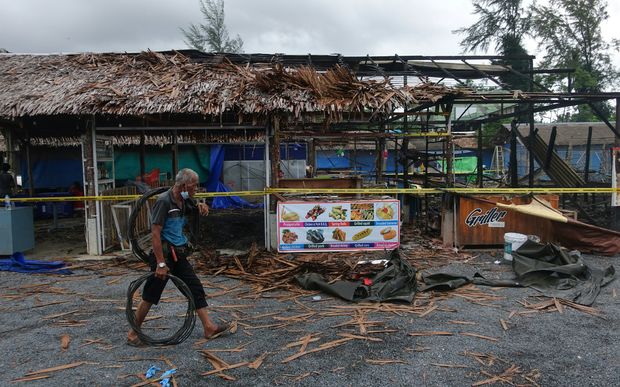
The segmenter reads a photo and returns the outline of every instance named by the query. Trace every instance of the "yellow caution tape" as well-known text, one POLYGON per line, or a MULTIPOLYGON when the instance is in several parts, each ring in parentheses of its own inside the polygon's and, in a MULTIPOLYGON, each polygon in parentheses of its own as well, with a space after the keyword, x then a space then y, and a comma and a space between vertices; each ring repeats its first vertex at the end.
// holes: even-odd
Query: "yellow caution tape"
MULTIPOLYGON (((536 194, 605 194, 620 193, 620 188, 407 188, 362 188, 358 189, 300 188, 266 188, 261 191, 248 191, 214 192, 197 193, 195 197, 199 199, 206 198, 232 196, 260 196, 272 194, 355 194, 378 195, 391 195, 398 194, 421 195, 447 193, 477 195, 488 195, 492 194, 501 195, 527 194, 531 193, 536 194)), ((109 196, 79 196, 57 197, 34 197, 10 198, 10 202, 53 202, 76 201, 129 201, 138 199, 142 195, 111 195, 109 196)))
MULTIPOLYGON (((53 202, 76 201, 129 201, 139 199, 142 195, 137 194, 133 195, 120 195, 98 196, 77 196, 55 197, 34 197, 14 198, 10 198, 10 202, 53 202)), ((228 196, 261 196, 265 195, 265 191, 238 191, 234 192, 215 192, 197 193, 194 197, 199 198, 219 197, 228 196)))
POLYGON ((620 188, 407 188, 387 188, 357 189, 340 189, 318 188, 313 189, 303 188, 267 188, 264 190, 268 193, 323 194, 407 194, 419 195, 445 193, 466 194, 500 194, 502 195, 536 193, 534 194, 553 193, 561 194, 576 193, 583 194, 587 193, 598 194, 620 193, 620 188))

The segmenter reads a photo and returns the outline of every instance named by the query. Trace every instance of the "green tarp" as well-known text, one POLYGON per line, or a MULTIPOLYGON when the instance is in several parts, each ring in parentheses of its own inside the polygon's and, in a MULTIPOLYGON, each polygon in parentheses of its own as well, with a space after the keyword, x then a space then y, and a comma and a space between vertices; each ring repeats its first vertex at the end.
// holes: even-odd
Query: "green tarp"
MULTIPOLYGON (((179 168, 191 168, 199 174, 201 183, 207 181, 210 169, 210 154, 208 145, 179 145, 179 168)), ((115 148, 115 180, 134 180, 140 173, 140 160, 139 151, 134 147, 128 148, 115 148)), ((149 147, 145 155, 145 172, 148 173, 153 170, 158 168, 161 173, 172 175, 172 153, 169 147, 149 147)))
MULTIPOLYGON (((469 157, 455 157, 453 160, 453 167, 454 173, 461 174, 472 174, 476 173, 477 169, 477 157, 473 156, 469 157)), ((445 168, 446 160, 438 160, 437 162, 441 171, 445 173, 446 166, 445 168)))

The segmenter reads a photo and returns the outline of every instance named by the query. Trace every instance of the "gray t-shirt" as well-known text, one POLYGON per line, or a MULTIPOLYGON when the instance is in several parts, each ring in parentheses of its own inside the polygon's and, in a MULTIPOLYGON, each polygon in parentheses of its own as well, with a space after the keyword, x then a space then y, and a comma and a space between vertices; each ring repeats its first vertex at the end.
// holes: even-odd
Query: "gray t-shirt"
POLYGON ((162 225, 161 238, 166 241, 175 246, 187 245, 188 241, 187 237, 183 234, 183 229, 187 221, 182 209, 177 205, 172 196, 172 190, 169 190, 160 195, 156 201, 152 211, 151 219, 153 224, 162 225))

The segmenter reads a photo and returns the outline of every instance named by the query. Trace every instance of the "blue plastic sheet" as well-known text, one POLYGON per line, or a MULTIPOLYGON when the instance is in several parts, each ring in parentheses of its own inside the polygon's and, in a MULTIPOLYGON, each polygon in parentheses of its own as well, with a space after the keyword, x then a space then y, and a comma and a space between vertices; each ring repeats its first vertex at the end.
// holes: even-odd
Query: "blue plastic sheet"
MULTIPOLYGON (((224 147, 221 145, 212 145, 210 155, 210 162, 211 170, 206 185, 208 192, 231 192, 230 188, 220 181, 223 169, 224 155, 224 147)), ((229 208, 257 208, 262 207, 262 204, 253 204, 237 196, 221 196, 219 197, 214 197, 210 208, 218 209, 229 208)))
POLYGON ((145 377, 150 379, 151 378, 156 375, 156 373, 160 371, 162 369, 160 368, 155 366, 151 366, 147 371, 145 374, 145 377))
POLYGON ((169 387, 171 386, 170 381, 171 376, 175 374, 177 370, 175 369, 171 369, 166 371, 161 375, 162 380, 160 382, 161 386, 164 387, 169 387))
POLYGON ((73 274, 69 269, 62 269, 65 267, 65 263, 61 261, 54 261, 50 262, 46 261, 26 260, 22 252, 17 252, 8 258, 0 259, 0 271, 10 271, 22 273, 49 273, 51 272, 59 274, 73 274))

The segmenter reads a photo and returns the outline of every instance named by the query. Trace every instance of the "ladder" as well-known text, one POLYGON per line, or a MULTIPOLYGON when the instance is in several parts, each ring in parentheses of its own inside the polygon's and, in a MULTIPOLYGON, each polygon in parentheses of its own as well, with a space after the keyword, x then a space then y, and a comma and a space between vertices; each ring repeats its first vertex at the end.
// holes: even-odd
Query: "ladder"
POLYGON ((490 168, 491 172, 497 175, 503 175, 505 171, 504 156, 503 146, 495 146, 491 164, 490 168))

